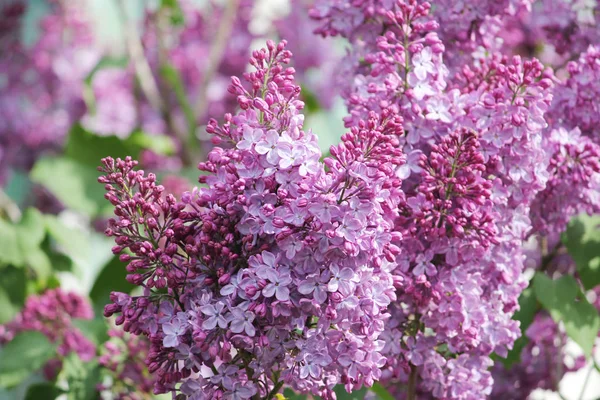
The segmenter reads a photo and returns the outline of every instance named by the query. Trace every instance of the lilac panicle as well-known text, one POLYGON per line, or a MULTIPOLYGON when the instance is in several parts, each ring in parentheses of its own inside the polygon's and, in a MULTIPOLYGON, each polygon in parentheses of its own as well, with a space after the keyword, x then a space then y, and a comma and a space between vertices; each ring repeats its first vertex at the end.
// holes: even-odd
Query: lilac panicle
POLYGON ((79 329, 73 325, 72 319, 84 319, 88 320, 93 318, 93 312, 88 300, 75 293, 66 292, 59 288, 48 290, 40 295, 28 297, 22 310, 13 320, 0 327, 0 344, 4 344, 10 341, 18 334, 25 331, 36 331, 42 333, 52 342, 58 344, 56 359, 50 360, 44 368, 44 373, 48 379, 55 379, 61 367, 60 359, 72 352, 76 353, 83 361, 90 361, 96 354, 96 349, 93 343, 88 340, 79 329))
POLYGON ((391 242, 402 237, 392 231, 403 199, 398 171, 406 161, 397 141, 403 130, 402 121, 394 107, 367 116, 342 137, 342 143, 331 148, 331 156, 322 162, 315 135, 302 129, 304 104, 298 99, 300 89, 294 82, 294 69, 286 66, 291 56, 284 43, 267 42, 267 48, 253 52, 250 62, 255 71, 244 74, 247 85, 234 76, 228 91, 236 96, 241 110, 235 115, 226 114, 223 126, 212 120, 207 129, 217 143, 227 147, 215 147, 199 168, 206 173, 198 178, 205 186, 186 193, 178 204, 155 183, 155 177, 133 169, 135 161, 104 159, 100 181, 108 189, 107 197, 115 206, 116 219, 111 220, 107 233, 116 238, 115 254, 130 249, 120 258, 128 263, 129 281, 143 287, 143 295, 136 297, 114 292, 105 315, 118 314, 117 323, 133 334, 147 336, 151 343, 147 366, 156 377, 155 392, 175 391, 192 399, 216 397, 243 399, 258 396, 271 399, 285 384, 296 390, 333 398, 332 387, 341 382, 350 391, 378 380, 385 360, 381 352, 383 345, 379 338, 389 317, 387 307, 396 300, 395 287, 402 284, 391 276, 391 263, 400 250, 391 242))

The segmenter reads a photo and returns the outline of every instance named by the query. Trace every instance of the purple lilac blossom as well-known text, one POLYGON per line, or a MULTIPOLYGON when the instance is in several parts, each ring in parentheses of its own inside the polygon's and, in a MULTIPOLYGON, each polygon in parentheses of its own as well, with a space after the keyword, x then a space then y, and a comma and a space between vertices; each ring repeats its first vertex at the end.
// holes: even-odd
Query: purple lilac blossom
POLYGON ((379 380, 383 359, 379 337, 389 316, 386 309, 395 298, 396 281, 389 272, 398 247, 391 245, 393 224, 402 196, 396 172, 405 161, 396 140, 402 130, 401 119, 391 110, 371 114, 342 137, 342 144, 331 148, 332 156, 321 163, 315 134, 302 130, 304 104, 298 98, 300 89, 293 81, 294 69, 285 66, 292 56, 283 43, 268 42, 267 49, 253 52, 250 62, 256 71, 244 74, 248 89, 235 76, 228 90, 236 95, 241 110, 235 116, 227 114, 221 127, 213 119, 207 127, 216 144, 223 143, 227 148, 215 147, 199 168, 209 174, 199 177, 206 186, 183 195, 181 203, 155 183, 155 177, 133 169, 135 161, 104 159, 102 179, 118 218, 111 220, 106 233, 116 238, 115 254, 129 247, 133 255, 121 254, 121 260, 128 263, 128 281, 145 287, 146 295, 137 298, 115 292, 105 315, 118 314, 116 322, 132 334, 148 336, 152 344, 148 360, 149 370, 156 375, 156 392, 176 391, 181 382, 181 393, 198 400, 216 395, 239 399, 280 389, 284 383, 299 391, 331 397, 334 384, 343 383, 349 391, 379 380), (210 367, 217 376, 226 373, 231 379, 209 379, 196 373, 201 366, 210 367), (166 289, 172 299, 157 300, 152 291, 166 289), (185 354, 190 363, 173 362, 185 354), (333 278, 335 268, 344 272, 333 278), (294 175, 293 185, 285 178, 294 175), (148 239, 138 240, 142 232, 148 239))

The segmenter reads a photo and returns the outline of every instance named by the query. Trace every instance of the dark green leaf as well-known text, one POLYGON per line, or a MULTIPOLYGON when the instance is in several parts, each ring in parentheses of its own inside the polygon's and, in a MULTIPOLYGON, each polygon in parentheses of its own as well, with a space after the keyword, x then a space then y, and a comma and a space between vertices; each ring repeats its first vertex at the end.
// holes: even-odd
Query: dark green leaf
POLYGON ((301 93, 301 97, 305 104, 305 109, 307 113, 314 113, 319 112, 322 108, 318 99, 316 95, 311 91, 305 87, 302 87, 301 93))
POLYGON ((283 392, 283 394, 286 400, 306 400, 308 396, 304 395, 295 393, 292 389, 286 388, 283 392))
POLYGON ((90 320, 76 319, 72 320, 74 326, 80 330, 84 335, 84 336, 91 341, 97 346, 101 345, 109 339, 108 330, 108 326, 103 318, 98 318, 90 320))
POLYGON ((563 322, 567 333, 571 339, 580 345, 587 358, 591 355, 594 342, 600 329, 600 316, 594 306, 589 303, 579 288, 576 280, 572 276, 567 275, 557 280, 552 280, 542 273, 537 273, 534 278, 533 285, 536 296, 540 302, 556 322, 563 322))
POLYGON ((108 263, 107 263, 98 276, 90 293, 90 297, 97 311, 101 312, 104 306, 110 302, 110 294, 112 291, 129 293, 135 286, 126 281, 126 264, 122 263, 116 256, 108 263))
POLYGON ((367 388, 365 387, 351 393, 346 392, 344 385, 338 385, 334 387, 334 391, 336 394, 337 400, 363 400, 367 392, 367 388))
POLYGON ((2 278, 0 280, 0 324, 10 321, 17 313, 24 304, 26 296, 26 279, 25 270, 10 266, 8 266, 0 269, 0 274, 2 278))
POLYGON ((31 172, 31 179, 45 187, 64 204, 71 209, 81 212, 87 215, 94 216, 101 215, 103 210, 111 209, 110 203, 104 199, 104 187, 98 183, 97 179, 100 174, 95 168, 77 162, 68 158, 60 157, 47 157, 37 161, 31 172))
POLYGON ((375 393, 380 400, 395 400, 394 398, 385 387, 383 387, 380 383, 376 382, 371 389, 371 391, 375 393))
POLYGON ((592 216, 582 215, 573 219, 569 224, 566 231, 563 235, 562 240, 576 264, 578 272, 585 289, 588 290, 600 285, 600 215, 592 216))
POLYGON ((32 373, 42 367, 45 363, 56 355, 56 346, 50 342, 44 335, 38 332, 30 331, 19 333, 11 342, 10 340, 0 351, 0 386, 7 387, 12 387, 17 385, 24 379, 32 373))
POLYGON ((25 400, 55 400, 59 396, 64 393, 64 391, 50 383, 39 383, 30 386, 25 397, 25 400))
POLYGON ((74 264, 72 259, 66 255, 56 251, 48 244, 46 242, 43 246, 43 250, 48 258, 52 267, 52 271, 66 272, 70 272, 73 270, 74 264))
POLYGON ((66 156, 71 159, 95 169, 100 164, 100 160, 105 157, 110 156, 114 158, 130 156, 137 159, 140 151, 139 147, 126 140, 121 139, 115 136, 100 136, 89 132, 78 125, 75 125, 70 132, 65 151, 66 156))

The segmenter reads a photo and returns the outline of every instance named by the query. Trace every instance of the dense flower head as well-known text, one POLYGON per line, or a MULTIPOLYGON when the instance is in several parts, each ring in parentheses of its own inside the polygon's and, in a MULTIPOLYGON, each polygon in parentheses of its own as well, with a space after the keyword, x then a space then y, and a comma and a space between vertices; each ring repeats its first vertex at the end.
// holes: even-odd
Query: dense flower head
MULTIPOLYGON (((90 304, 86 299, 75 293, 66 292, 58 288, 49 290, 40 295, 28 297, 24 307, 18 315, 1 329, 0 343, 9 342, 16 335, 24 331, 36 331, 42 333, 52 342, 58 343, 58 354, 63 357, 74 351, 82 360, 89 361, 96 355, 95 346, 73 324, 72 319, 91 319, 93 314, 90 304)), ((45 368, 45 372, 48 377, 55 377, 57 370, 57 360, 51 360, 45 368)))
MULTIPOLYGON (((343 77, 347 83, 342 93, 351 115, 345 122, 351 127, 365 115, 394 107, 404 119, 404 132, 397 139, 408 161, 398 171, 404 193, 394 230, 403 239, 393 242, 398 248, 393 275, 402 284, 397 291, 398 301, 389 307, 391 315, 383 333, 387 360, 382 377, 384 381, 406 383, 415 375, 419 376, 418 391, 439 398, 478 399, 491 392, 490 353, 505 355, 519 334, 518 326, 510 317, 518 306, 517 299, 526 284, 522 276, 525 258, 522 245, 531 229, 530 206, 535 197, 545 186, 549 176, 548 159, 543 137, 547 124, 545 115, 552 101, 553 74, 537 60, 506 56, 497 52, 498 46, 485 45, 474 31, 464 38, 465 48, 483 45, 487 50, 464 57, 458 49, 461 45, 452 42, 466 33, 452 32, 452 24, 438 21, 452 21, 452 8, 413 1, 393 1, 386 9, 366 6, 364 20, 346 19, 355 2, 338 2, 329 9, 318 8, 312 14, 326 22, 321 33, 345 35, 352 43, 343 77), (451 73, 446 63, 454 67, 451 73)), ((529 3, 489 3, 490 9, 463 14, 474 30, 484 29, 491 15, 510 15, 527 9, 529 3)))
POLYGON ((564 230, 571 218, 581 213, 593 214, 598 212, 600 205, 600 149, 598 145, 590 140, 590 138, 581 136, 577 128, 571 131, 561 128, 552 131, 547 141, 548 151, 552 151, 548 169, 550 178, 545 189, 538 193, 532 207, 533 232, 545 236, 558 234, 564 230))
POLYGON ((107 197, 115 206, 117 218, 110 221, 107 233, 117 238, 116 254, 128 247, 134 255, 122 254, 121 259, 128 262, 129 280, 145 288, 141 298, 114 293, 105 314, 120 313, 116 320, 129 332, 150 337, 149 370, 157 375, 156 392, 177 390, 193 399, 220 396, 243 399, 258 395, 271 399, 285 383, 297 390, 331 397, 334 384, 343 382, 349 390, 377 381, 383 361, 379 337, 389 316, 385 309, 396 299, 390 263, 399 249, 391 244, 393 221, 402 198, 397 170, 405 163, 397 142, 402 130, 402 122, 393 109, 371 114, 342 137, 342 144, 331 148, 332 156, 321 163, 315 134, 302 130, 304 104, 298 98, 301 89, 294 83, 294 69, 285 66, 291 56, 284 43, 267 42, 267 48, 253 52, 250 62, 255 70, 244 75, 247 85, 234 77, 228 91, 236 95, 241 110, 236 116, 226 115, 223 126, 212 120, 207 128, 225 148, 216 147, 198 168, 207 173, 199 178, 207 186, 183 195, 181 204, 162 193, 153 176, 134 171, 134 161, 105 159, 101 181, 107 185, 107 197), (198 373, 206 368, 212 369, 212 377, 198 373), (167 289, 168 296, 158 296, 157 289, 167 289))
POLYGON ((555 95, 549 114, 549 118, 556 127, 563 126, 569 130, 578 128, 583 135, 590 136, 597 142, 599 137, 597 128, 600 120, 598 120, 599 110, 597 100, 600 89, 595 84, 600 76, 600 48, 591 45, 576 61, 569 62, 567 69, 569 77, 556 88, 555 95))

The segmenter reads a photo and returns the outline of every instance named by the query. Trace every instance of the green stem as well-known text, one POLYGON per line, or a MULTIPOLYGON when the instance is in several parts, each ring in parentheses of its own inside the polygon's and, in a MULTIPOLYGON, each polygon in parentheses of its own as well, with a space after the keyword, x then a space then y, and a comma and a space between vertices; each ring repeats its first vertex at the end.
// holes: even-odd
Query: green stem
POLYGON ((270 391, 265 400, 270 400, 274 398, 276 394, 278 394, 281 389, 283 385, 283 382, 279 382, 275 384, 274 388, 270 391))
POLYGON ((417 378, 418 378, 417 373, 417 367, 413 365, 411 365, 411 371, 409 376, 407 394, 407 400, 416 400, 416 396, 417 378))

